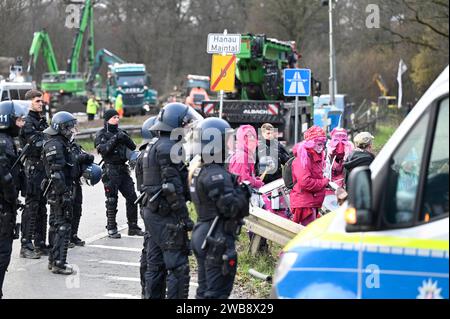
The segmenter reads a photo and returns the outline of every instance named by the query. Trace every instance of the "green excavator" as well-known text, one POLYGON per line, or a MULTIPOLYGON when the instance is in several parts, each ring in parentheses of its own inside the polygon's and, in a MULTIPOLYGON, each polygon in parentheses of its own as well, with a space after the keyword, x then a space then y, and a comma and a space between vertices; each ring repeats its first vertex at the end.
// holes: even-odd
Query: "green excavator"
MULTIPOLYGON (((266 123, 272 123, 278 130, 279 138, 290 145, 295 141, 295 111, 293 99, 283 96, 283 70, 287 68, 295 68, 298 57, 293 42, 268 38, 264 35, 243 34, 241 38, 241 52, 237 54, 235 91, 227 94, 223 104, 223 116, 234 128, 244 124, 250 124, 257 128, 266 123)), ((298 140, 301 140, 301 132, 312 125, 313 117, 313 97, 299 99, 299 120, 300 126, 298 140)), ((202 113, 206 116, 218 116, 220 101, 202 101, 202 113)), ((320 85, 320 81, 312 80, 315 93, 320 85)))

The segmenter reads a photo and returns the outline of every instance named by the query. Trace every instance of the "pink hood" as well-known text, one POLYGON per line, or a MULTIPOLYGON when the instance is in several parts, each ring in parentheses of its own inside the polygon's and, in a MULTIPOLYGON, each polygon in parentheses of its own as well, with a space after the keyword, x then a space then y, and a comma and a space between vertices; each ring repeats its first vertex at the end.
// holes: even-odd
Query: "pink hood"
POLYGON ((249 150, 248 146, 245 142, 245 136, 253 134, 256 138, 257 136, 255 129, 250 125, 245 125, 238 128, 236 135, 236 150, 229 160, 228 170, 232 173, 238 176, 238 180, 241 184, 243 181, 247 181, 255 188, 259 188, 265 184, 259 179, 260 178, 255 176, 255 166, 254 168, 256 150, 249 150))

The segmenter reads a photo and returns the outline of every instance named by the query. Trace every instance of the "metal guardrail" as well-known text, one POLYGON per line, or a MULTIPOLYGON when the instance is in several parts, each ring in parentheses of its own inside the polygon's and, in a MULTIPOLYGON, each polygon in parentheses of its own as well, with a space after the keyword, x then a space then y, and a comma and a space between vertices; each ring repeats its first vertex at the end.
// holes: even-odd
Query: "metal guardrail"
MULTIPOLYGON (((93 140, 97 132, 101 130, 104 127, 100 127, 96 128, 88 129, 83 130, 76 135, 76 140, 91 139, 93 140)), ((130 125, 119 126, 128 133, 131 134, 139 133, 140 134, 142 126, 130 125)))

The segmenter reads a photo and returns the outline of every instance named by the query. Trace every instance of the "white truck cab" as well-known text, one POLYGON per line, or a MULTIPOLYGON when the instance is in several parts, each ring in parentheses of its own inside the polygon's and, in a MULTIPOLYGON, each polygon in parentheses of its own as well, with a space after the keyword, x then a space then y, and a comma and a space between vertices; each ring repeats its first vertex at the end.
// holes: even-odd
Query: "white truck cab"
POLYGON ((370 167, 355 168, 350 175, 347 190, 349 194, 348 202, 335 211, 319 219, 304 229, 284 248, 274 280, 273 292, 277 298, 362 298, 366 299, 391 298, 419 298, 434 299, 449 298, 449 69, 448 66, 422 97, 378 155, 370 167))

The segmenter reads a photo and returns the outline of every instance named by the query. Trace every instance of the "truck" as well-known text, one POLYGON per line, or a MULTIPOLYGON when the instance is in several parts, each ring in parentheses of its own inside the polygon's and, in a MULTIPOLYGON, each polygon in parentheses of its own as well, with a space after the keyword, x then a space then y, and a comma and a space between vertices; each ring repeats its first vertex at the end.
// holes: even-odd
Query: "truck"
POLYGON ((299 232, 297 236, 284 247, 274 276, 272 296, 277 298, 346 299, 449 299, 449 73, 448 65, 403 121, 369 167, 357 167, 350 173, 347 188, 348 200, 336 210, 318 219, 299 232))
MULTIPOLYGON (((250 124, 258 128, 264 123, 272 123, 278 130, 278 137, 288 145, 292 145, 295 140, 295 113, 294 102, 292 98, 283 97, 283 69, 288 68, 292 57, 295 53, 290 42, 276 40, 263 35, 246 34, 241 36, 241 52, 237 55, 236 70, 236 90, 226 95, 223 105, 223 118, 229 122, 232 127, 237 127, 244 124, 250 124)), ((299 105, 299 123, 300 123, 298 140, 301 140, 301 133, 313 124, 313 103, 312 98, 300 98, 299 105)), ((220 102, 216 100, 202 101, 202 113, 206 116, 219 116, 220 102)))
POLYGON ((111 101, 115 100, 120 93, 123 99, 123 103, 124 115, 127 116, 134 114, 138 114, 143 115, 148 112, 157 110, 158 106, 158 102, 157 91, 151 88, 151 75, 147 72, 145 64, 129 63, 109 64, 109 69, 107 83, 107 98, 111 101))
POLYGON ((185 83, 185 92, 186 96, 185 103, 186 104, 192 107, 198 111, 201 111, 202 102, 210 100, 208 92, 210 87, 210 77, 208 76, 195 75, 189 74, 185 83))

